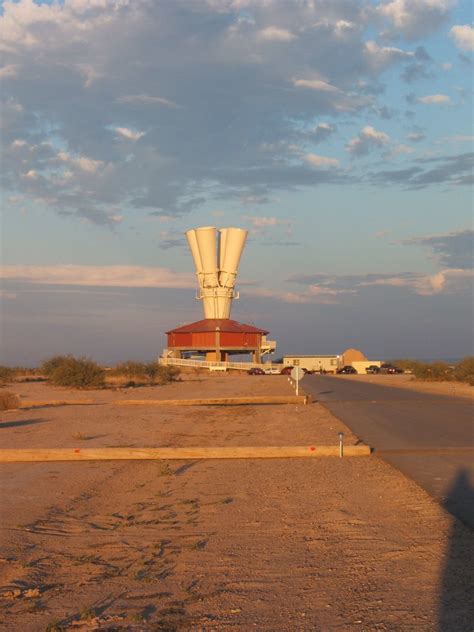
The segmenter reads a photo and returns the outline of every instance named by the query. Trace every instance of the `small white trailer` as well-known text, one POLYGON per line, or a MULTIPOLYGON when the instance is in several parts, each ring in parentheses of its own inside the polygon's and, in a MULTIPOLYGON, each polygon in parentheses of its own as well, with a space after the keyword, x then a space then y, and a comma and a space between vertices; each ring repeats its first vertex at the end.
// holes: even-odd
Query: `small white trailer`
POLYGON ((316 372, 322 371, 328 373, 335 373, 342 365, 342 357, 339 355, 292 355, 292 356, 283 356, 283 365, 286 366, 300 367, 309 371, 316 372))

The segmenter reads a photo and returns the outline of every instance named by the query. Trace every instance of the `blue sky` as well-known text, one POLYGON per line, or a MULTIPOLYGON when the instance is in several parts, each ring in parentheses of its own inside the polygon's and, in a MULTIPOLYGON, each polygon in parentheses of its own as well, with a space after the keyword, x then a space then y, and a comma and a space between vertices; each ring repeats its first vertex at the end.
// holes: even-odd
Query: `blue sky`
POLYGON ((56 352, 88 355, 105 362, 157 356, 165 344, 165 329, 201 318, 201 306, 194 298, 193 264, 184 242, 184 230, 202 225, 239 226, 250 230, 238 278, 241 299, 234 304, 232 317, 270 329, 281 353, 340 353, 348 346, 357 346, 373 357, 457 357, 472 353, 472 63, 473 35, 471 2, 448 0, 321 1, 181 0, 34 2, 2 2, 2 235, 2 354, 4 363, 31 365, 56 352))

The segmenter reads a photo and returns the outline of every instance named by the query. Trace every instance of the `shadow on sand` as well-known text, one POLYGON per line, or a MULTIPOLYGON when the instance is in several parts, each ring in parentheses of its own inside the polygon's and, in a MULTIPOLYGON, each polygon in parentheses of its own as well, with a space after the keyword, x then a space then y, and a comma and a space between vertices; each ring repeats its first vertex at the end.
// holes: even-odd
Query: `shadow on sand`
POLYGON ((463 522, 454 518, 452 525, 441 582, 439 618, 438 632, 471 632, 474 628, 474 602, 472 598, 474 585, 474 532, 472 526, 474 522, 473 518, 474 508, 474 489, 471 485, 468 474, 465 470, 460 470, 443 505, 449 512, 458 515, 463 522))
POLYGON ((38 424, 45 423, 45 419, 38 418, 36 419, 26 419, 6 422, 0 421, 0 428, 10 428, 19 427, 38 424))

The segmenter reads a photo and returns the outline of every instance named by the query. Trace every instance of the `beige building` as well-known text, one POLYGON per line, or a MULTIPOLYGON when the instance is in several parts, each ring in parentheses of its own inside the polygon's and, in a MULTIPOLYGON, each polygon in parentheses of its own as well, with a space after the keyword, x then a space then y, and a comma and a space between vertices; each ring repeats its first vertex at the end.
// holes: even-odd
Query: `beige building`
POLYGON ((324 371, 328 373, 335 373, 338 368, 342 366, 342 357, 339 355, 292 355, 292 356, 283 356, 283 366, 291 366, 300 367, 312 371, 324 371))
POLYGON ((349 348, 343 352, 342 357, 342 362, 344 366, 353 365, 353 362, 366 361, 368 360, 366 356, 359 350, 354 348, 349 348))

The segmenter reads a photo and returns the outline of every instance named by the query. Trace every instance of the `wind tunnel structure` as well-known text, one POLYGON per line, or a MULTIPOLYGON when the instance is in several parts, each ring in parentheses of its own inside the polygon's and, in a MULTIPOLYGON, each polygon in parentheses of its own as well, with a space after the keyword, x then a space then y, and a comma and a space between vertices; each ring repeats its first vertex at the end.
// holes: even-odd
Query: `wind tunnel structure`
POLYGON ((235 284, 240 260, 247 236, 248 231, 237 228, 225 228, 217 230, 213 227, 203 227, 187 231, 186 236, 195 264, 199 287, 199 292, 197 298, 203 300, 204 319, 229 319, 231 310, 232 300, 239 297, 235 292, 235 284))
POLYGON ((187 359, 205 354, 206 360, 214 362, 227 362, 230 356, 236 354, 251 354, 254 363, 260 363, 262 355, 275 351, 276 343, 265 338, 268 331, 229 319, 233 299, 238 297, 235 286, 240 261, 247 237, 248 231, 237 228, 227 228, 203 227, 187 231, 186 235, 195 265, 199 288, 197 298, 203 301, 204 320, 183 325, 166 332, 168 337, 167 346, 163 353, 163 358, 187 359))

